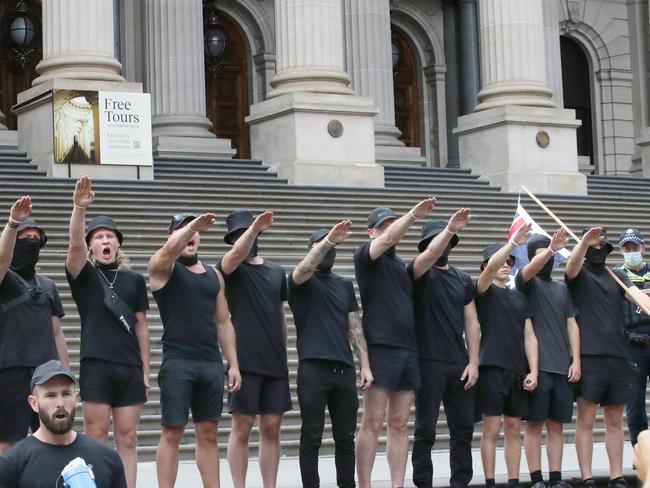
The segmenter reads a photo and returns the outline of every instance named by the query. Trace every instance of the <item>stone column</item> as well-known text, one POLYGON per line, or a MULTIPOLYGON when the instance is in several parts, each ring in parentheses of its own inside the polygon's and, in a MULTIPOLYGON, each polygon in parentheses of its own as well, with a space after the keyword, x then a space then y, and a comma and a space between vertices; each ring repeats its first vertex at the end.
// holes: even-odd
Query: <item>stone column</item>
POLYGON ((125 81, 120 74, 121 65, 114 55, 114 13, 113 0, 43 0, 43 59, 35 69, 41 75, 33 81, 33 87, 48 80, 62 78, 107 81, 125 81))
POLYGON ((460 29, 459 27, 460 39, 460 63, 462 76, 461 79, 461 114, 471 113, 474 109, 477 103, 477 95, 480 87, 479 70, 478 39, 478 31, 477 10, 476 0, 460 0, 459 5, 460 29))
POLYGON ((154 140, 154 152, 167 154, 189 152, 222 155, 230 157, 236 152, 230 148, 230 141, 218 141, 213 133, 208 130, 213 126, 206 114, 205 79, 202 4, 201 0, 146 0, 145 6, 146 30, 146 88, 151 94, 152 116, 152 133, 154 140))
POLYGON ((545 61, 546 77, 546 83, 553 92, 552 100, 558 107, 564 107, 563 96, 562 73, 560 42, 560 31, 559 27, 561 10, 558 0, 543 0, 543 15, 544 35, 546 59, 545 61))
POLYGON ((272 90, 268 100, 252 105, 247 120, 251 127, 251 145, 253 157, 262 159, 276 169, 281 177, 286 177, 290 183, 347 186, 383 186, 383 168, 375 164, 373 119, 377 112, 371 99, 355 95, 349 86, 350 78, 344 70, 341 0, 275 0, 276 65, 277 73, 271 81, 272 90))
POLYGON ((456 29, 456 4, 450 0, 445 0, 442 5, 443 10, 444 44, 445 57, 447 68, 445 82, 445 96, 447 136, 447 148, 448 150, 447 161, 447 167, 459 167, 458 142, 458 136, 452 131, 457 125, 458 118, 460 114, 458 64, 458 57, 456 29))
POLYGON ((576 129, 581 123, 575 119, 575 111, 558 108, 552 100, 553 91, 545 84, 546 76, 543 0, 479 0, 479 13, 482 87, 478 95, 479 101, 474 113, 462 116, 458 121, 459 151, 461 166, 468 167, 505 191, 517 191, 522 184, 534 191, 546 193, 569 193, 586 194, 586 178, 578 172, 576 129))

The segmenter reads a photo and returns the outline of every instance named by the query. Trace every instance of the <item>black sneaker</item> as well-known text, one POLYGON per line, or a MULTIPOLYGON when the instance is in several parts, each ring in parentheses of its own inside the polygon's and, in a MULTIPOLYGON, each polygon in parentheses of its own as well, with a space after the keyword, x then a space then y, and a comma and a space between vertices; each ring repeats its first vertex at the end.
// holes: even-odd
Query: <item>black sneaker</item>
POLYGON ((531 485, 531 488, 546 488, 546 484, 542 481, 538 482, 537 482, 531 485))
POLYGON ((596 488, 597 486, 595 480, 592 478, 590 478, 586 480, 583 480, 582 484, 583 488, 596 488))
POLYGON ((613 480, 610 480, 608 484, 608 488, 630 488, 629 485, 625 479, 621 477, 622 478, 617 478, 613 480))
POLYGON ((549 483, 549 488, 573 488, 572 485, 567 482, 562 480, 557 480, 559 481, 554 481, 549 483))

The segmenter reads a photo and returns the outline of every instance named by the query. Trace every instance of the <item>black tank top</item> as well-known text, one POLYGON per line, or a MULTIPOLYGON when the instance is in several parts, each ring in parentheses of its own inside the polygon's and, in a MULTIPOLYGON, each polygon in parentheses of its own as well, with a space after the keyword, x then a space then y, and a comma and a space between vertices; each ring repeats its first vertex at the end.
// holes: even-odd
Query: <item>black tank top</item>
POLYGON ((199 274, 192 272, 186 266, 175 262, 170 279, 163 288, 153 292, 153 296, 157 302, 164 329, 162 338, 163 348, 163 358, 188 359, 200 359, 221 361, 218 343, 216 317, 216 299, 221 286, 215 270, 210 266, 204 265, 206 272, 199 274))

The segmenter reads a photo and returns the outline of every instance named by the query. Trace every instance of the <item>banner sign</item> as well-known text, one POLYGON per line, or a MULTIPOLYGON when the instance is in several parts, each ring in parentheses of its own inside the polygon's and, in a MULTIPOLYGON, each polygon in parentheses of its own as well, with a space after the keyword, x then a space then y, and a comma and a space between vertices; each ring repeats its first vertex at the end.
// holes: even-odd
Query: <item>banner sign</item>
POLYGON ((153 162, 152 156, 150 95, 144 93, 67 90, 55 90, 53 95, 54 125, 54 159, 56 163, 82 163, 91 164, 151 166, 153 162))

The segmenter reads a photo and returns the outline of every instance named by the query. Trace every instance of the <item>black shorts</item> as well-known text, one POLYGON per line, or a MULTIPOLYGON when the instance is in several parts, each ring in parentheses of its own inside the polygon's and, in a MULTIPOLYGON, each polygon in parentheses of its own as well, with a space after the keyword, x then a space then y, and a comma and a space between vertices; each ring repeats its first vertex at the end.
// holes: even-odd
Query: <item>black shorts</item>
POLYGON ((421 385, 420 371, 417 353, 408 349, 383 345, 374 345, 368 345, 368 351, 370 366, 374 379, 374 384, 390 391, 410 391, 419 389, 421 385))
POLYGON ((530 399, 529 412, 525 420, 541 422, 549 419, 561 423, 571 423, 573 414, 573 406, 575 399, 575 384, 569 382, 566 374, 546 372, 547 371, 540 371, 538 377, 538 384, 536 389, 530 393, 530 399))
POLYGON ((33 433, 39 426, 38 416, 31 408, 27 399, 31 393, 30 386, 33 368, 27 367, 13 367, 0 370, 0 390, 3 396, 0 406, 0 428, 0 442, 13 442, 18 441, 26 437, 30 426, 33 433))
POLYGON ((219 422, 222 413, 225 376, 223 362, 215 361, 169 358, 163 360, 158 376, 161 399, 161 425, 169 427, 183 427, 187 424, 190 408, 194 422, 210 421, 219 422))
POLYGON ((241 413, 253 416, 260 414, 281 414, 292 409, 288 377, 282 378, 256 374, 247 372, 242 372, 242 382, 241 389, 236 392, 228 394, 229 413, 241 413))
POLYGON ((86 358, 81 361, 79 379, 80 394, 82 401, 109 405, 116 408, 146 403, 146 392, 142 366, 115 363, 93 358, 86 358))
POLYGON ((528 414, 528 404, 530 395, 523 389, 523 383, 524 377, 520 374, 513 371, 498 367, 490 366, 482 366, 479 371, 478 390, 478 404, 481 414, 485 415, 498 416, 504 415, 512 417, 522 417, 528 414))
POLYGON ((639 373, 638 369, 632 361, 626 358, 610 356, 581 355, 581 377, 578 387, 578 397, 582 397, 587 401, 605 406, 612 405, 626 405, 635 399, 637 390, 637 377, 639 373))

